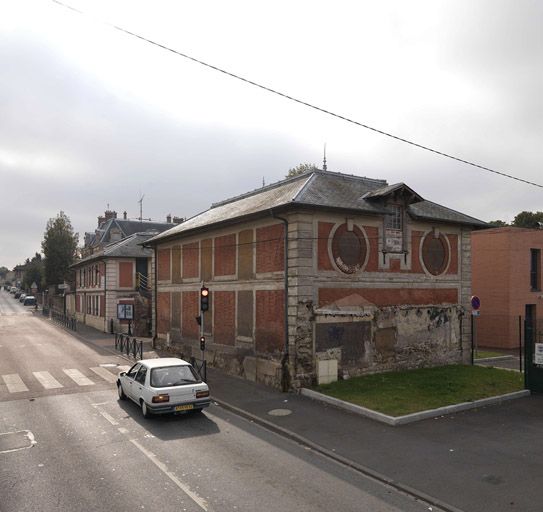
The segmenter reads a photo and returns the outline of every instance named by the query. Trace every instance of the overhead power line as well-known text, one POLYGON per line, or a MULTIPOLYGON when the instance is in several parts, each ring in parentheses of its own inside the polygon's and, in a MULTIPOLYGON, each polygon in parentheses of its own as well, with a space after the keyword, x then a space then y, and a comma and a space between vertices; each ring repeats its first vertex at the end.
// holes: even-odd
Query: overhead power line
MULTIPOLYGON (((485 171, 540 188, 543 188, 542 184, 534 182, 500 171, 487 167, 415 142, 373 127, 302 100, 253 81, 203 61, 184 53, 140 35, 122 27, 102 20, 102 23, 124 33, 182 57, 206 67, 261 89, 310 108, 374 132, 421 149, 438 155, 485 171)), ((85 16, 86 13, 58 0, 52 0, 53 2, 78 13, 85 16)))

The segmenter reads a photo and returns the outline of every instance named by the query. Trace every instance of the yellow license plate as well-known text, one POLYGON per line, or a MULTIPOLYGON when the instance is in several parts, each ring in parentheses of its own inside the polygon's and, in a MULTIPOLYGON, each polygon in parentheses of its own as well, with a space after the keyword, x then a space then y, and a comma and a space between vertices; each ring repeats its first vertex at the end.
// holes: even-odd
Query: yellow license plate
POLYGON ((191 410, 194 408, 193 404, 185 404, 187 405, 182 405, 176 406, 174 410, 177 411, 191 410))

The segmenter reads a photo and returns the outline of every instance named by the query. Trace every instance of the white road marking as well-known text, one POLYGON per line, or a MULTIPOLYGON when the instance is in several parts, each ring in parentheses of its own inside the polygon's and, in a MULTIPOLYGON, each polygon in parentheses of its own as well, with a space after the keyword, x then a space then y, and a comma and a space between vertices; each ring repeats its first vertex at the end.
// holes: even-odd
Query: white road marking
POLYGON ((3 375, 2 377, 10 393, 24 392, 29 390, 27 386, 24 383, 21 378, 18 374, 11 374, 7 375, 3 375))
POLYGON ((27 446, 6 450, 0 451, 0 454, 9 453, 26 449, 31 448, 35 445, 37 444, 37 442, 32 432, 28 430, 20 430, 22 431, 0 433, 0 435, 4 435, 15 434, 23 432, 25 433, 25 437, 27 437, 29 441, 29 445, 27 446))
POLYGON ((169 471, 166 465, 158 460, 154 454, 142 446, 139 442, 134 439, 129 440, 150 460, 188 496, 203 510, 207 512, 207 502, 197 494, 191 490, 188 486, 179 480, 173 473, 169 471))
POLYGON ((123 427, 119 427, 118 430, 121 434, 125 434, 129 433, 129 430, 123 427))
POLYGON ((110 423, 115 426, 119 424, 113 417, 106 412, 104 411, 98 410, 99 413, 110 423))
POLYGON ((45 371, 39 372, 33 372, 33 374, 36 378, 42 385, 46 389, 63 388, 61 387, 65 387, 57 381, 49 372, 45 371))
POLYGON ((120 372, 126 372, 132 367, 130 366, 126 366, 122 365, 124 366, 118 366, 119 373, 120 372))
POLYGON ((91 367, 90 370, 91 370, 105 380, 111 383, 115 383, 117 379, 117 377, 105 368, 101 367, 91 367))
POLYGON ((71 378, 75 382, 80 386, 85 386, 94 385, 94 382, 88 378, 82 373, 76 369, 63 369, 63 372, 71 378))

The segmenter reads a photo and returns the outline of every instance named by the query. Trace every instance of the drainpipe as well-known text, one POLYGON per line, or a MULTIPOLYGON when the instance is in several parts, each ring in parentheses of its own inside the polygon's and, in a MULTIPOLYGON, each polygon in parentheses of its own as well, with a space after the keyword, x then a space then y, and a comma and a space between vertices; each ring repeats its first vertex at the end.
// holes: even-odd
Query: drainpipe
POLYGON ((275 214, 271 208, 270 210, 271 216, 283 222, 284 224, 284 331, 285 341, 283 355, 281 361, 282 374, 281 377, 281 386, 283 392, 287 392, 290 387, 290 376, 288 367, 289 357, 289 343, 288 320, 288 298, 289 294, 288 273, 288 220, 275 214))
POLYGON ((107 263, 105 259, 104 262, 104 267, 103 265, 104 271, 104 331, 112 334, 111 323, 108 327, 107 312, 107 263))
POLYGON ((157 331, 158 319, 158 309, 157 305, 158 301, 157 288, 157 245, 154 245, 153 250, 154 248, 154 281, 153 285, 154 289, 154 322, 153 331, 152 346, 154 350, 156 347, 156 342, 158 335, 157 331))

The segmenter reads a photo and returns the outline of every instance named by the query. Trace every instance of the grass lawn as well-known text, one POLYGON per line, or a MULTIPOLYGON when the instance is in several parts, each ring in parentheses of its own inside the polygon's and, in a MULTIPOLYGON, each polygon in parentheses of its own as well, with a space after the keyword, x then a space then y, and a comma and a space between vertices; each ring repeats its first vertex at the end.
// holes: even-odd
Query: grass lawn
POLYGON ((314 389, 318 392, 392 416, 398 416, 435 408, 504 394, 524 389, 523 375, 519 373, 495 368, 459 365, 450 365, 442 367, 367 375, 320 386, 314 389))
POLYGON ((477 359, 486 358, 497 357, 507 355, 505 354, 500 352, 485 350, 479 350, 475 352, 474 357, 477 359))

